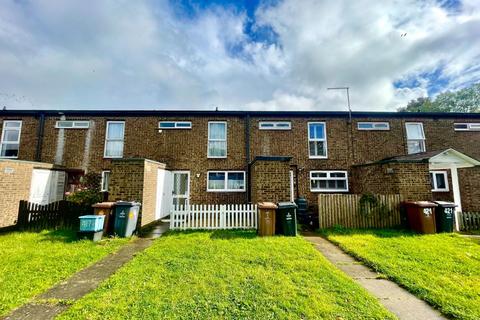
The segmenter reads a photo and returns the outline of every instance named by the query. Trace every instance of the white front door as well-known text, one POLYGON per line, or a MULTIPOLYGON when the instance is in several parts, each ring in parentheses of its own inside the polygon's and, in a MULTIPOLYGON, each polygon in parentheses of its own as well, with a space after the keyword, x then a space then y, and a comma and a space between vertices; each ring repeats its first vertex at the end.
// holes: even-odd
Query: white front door
POLYGON ((184 205, 189 205, 190 176, 190 171, 174 171, 173 174, 173 206, 184 205))
POLYGON ((158 169, 157 180, 156 208, 156 212, 155 215, 157 220, 163 218, 167 216, 171 213, 172 205, 173 175, 171 172, 164 169, 158 169))

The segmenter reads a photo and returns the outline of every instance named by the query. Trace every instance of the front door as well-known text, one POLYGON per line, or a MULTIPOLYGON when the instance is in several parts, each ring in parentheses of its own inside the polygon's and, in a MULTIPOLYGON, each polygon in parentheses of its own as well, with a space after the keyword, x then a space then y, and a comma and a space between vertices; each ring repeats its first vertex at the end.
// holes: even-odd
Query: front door
POLYGON ((173 171, 173 206, 184 205, 189 205, 190 175, 190 171, 173 171))

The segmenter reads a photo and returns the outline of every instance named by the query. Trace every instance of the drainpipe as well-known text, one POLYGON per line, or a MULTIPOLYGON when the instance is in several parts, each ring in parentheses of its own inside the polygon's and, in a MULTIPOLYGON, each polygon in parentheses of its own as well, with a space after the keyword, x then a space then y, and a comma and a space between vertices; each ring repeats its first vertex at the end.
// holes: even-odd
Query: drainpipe
POLYGON ((41 156, 43 141, 44 134, 45 118, 45 114, 40 112, 39 125, 37 129, 37 143, 36 148, 35 161, 41 162, 41 156))
POLYGON ((250 115, 251 114, 247 113, 245 119, 245 144, 246 166, 246 180, 247 184, 246 201, 248 203, 250 203, 251 199, 250 172, 250 115))

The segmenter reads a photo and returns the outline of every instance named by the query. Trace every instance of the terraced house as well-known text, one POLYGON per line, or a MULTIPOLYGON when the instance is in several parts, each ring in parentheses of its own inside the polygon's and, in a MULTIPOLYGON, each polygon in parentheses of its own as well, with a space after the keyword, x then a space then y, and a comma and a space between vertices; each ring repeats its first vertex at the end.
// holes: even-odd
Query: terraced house
POLYGON ((19 199, 46 202, 62 198, 65 191, 74 191, 83 174, 94 172, 102 175, 102 189, 110 200, 136 200, 142 202, 142 226, 168 214, 174 204, 248 203, 262 201, 282 201, 304 196, 315 206, 318 193, 356 193, 401 194, 407 200, 452 200, 458 205, 457 210, 480 210, 480 114, 434 113, 330 112, 163 111, 25 111, 5 110, 0 112, 1 128, 1 183, 3 202, 13 203, 0 217, 1 225, 12 224, 16 215, 15 206, 19 199), (29 186, 28 192, 16 190, 18 184, 29 186))

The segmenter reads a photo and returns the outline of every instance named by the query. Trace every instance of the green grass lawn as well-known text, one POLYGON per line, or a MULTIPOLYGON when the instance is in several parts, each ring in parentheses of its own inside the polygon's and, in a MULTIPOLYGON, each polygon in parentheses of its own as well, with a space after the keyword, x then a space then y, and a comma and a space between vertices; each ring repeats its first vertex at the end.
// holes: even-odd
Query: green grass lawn
POLYGON ((301 237, 277 237, 259 238, 251 231, 218 231, 214 232, 199 232, 171 233, 155 241, 152 247, 141 253, 93 292, 81 299, 62 315, 60 319, 390 319, 395 318, 362 288, 334 267, 308 243, 301 237))
POLYGON ((79 241, 74 241, 75 233, 71 231, 44 231, 40 233, 16 232, 0 235, 0 316, 6 314, 16 307, 26 302, 34 296, 42 292, 81 269, 115 250, 128 240, 121 239, 107 240, 96 243, 87 240, 79 241))
POLYGON ((452 234, 418 235, 396 231, 381 230, 373 231, 343 230, 338 231, 327 231, 327 237, 345 250, 360 258, 380 272, 405 287, 410 291, 435 306, 445 314, 454 318, 467 319, 480 319, 480 245, 472 240, 452 234))

